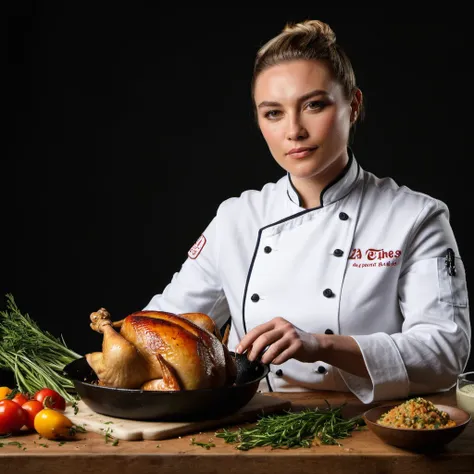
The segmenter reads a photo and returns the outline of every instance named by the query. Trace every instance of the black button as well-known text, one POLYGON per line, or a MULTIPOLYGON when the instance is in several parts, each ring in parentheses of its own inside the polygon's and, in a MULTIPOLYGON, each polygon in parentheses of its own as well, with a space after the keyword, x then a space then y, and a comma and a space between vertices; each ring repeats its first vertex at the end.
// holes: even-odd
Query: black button
POLYGON ((326 329, 325 332, 325 334, 334 334, 334 332, 330 329, 326 329))
POLYGON ((334 294, 332 290, 328 288, 323 291, 323 295, 328 298, 332 297, 333 295, 334 297, 334 294))
POLYGON ((326 368, 322 366, 319 366, 317 370, 318 372, 322 374, 326 372, 326 368))
POLYGON ((272 248, 268 246, 267 246, 264 248, 264 252, 268 254, 269 253, 272 251, 272 248))
POLYGON ((335 249, 333 253, 336 257, 340 257, 342 256, 344 252, 340 249, 335 249))
POLYGON ((258 302, 260 298, 258 294, 254 294, 251 296, 251 300, 254 302, 258 302))
POLYGON ((340 212, 339 217, 342 220, 346 220, 350 217, 344 212, 340 212))
POLYGON ((276 376, 277 376, 279 377, 283 375, 283 371, 280 369, 279 369, 275 372, 276 376))

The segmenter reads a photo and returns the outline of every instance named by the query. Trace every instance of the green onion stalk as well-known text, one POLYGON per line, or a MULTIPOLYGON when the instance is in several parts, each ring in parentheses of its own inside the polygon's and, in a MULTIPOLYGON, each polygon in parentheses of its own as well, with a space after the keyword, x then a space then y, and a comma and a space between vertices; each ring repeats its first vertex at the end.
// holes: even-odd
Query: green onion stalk
POLYGON ((11 294, 7 294, 6 310, 0 312, 0 369, 5 369, 12 372, 18 390, 24 393, 32 394, 45 387, 51 388, 59 393, 69 402, 77 400, 73 383, 63 372, 64 367, 71 362, 83 356, 68 347, 62 337, 58 338, 47 331, 41 329, 35 321, 27 314, 20 311, 11 294))

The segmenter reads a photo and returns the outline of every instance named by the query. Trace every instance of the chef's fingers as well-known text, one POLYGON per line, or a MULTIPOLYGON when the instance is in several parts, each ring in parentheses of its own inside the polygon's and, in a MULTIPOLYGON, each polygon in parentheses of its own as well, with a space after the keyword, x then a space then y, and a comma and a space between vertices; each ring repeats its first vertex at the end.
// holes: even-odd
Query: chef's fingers
POLYGON ((280 338, 274 341, 271 345, 267 346, 266 350, 262 353, 260 357, 260 361, 265 364, 275 363, 276 360, 281 359, 281 354, 287 354, 286 358, 283 359, 281 363, 289 359, 294 352, 289 345, 289 341, 284 338, 280 338))
POLYGON ((294 358, 294 354, 295 354, 294 350, 292 347, 288 347, 267 363, 267 365, 271 363, 275 365, 279 365, 285 362, 290 359, 294 358))
POLYGON ((241 339, 239 344, 235 351, 240 354, 241 354, 248 350, 253 344, 256 339, 262 334, 272 329, 273 325, 270 321, 261 325, 257 326, 250 331, 241 339))
POLYGON ((269 350, 271 346, 281 339, 282 335, 281 331, 277 329, 272 329, 272 330, 265 332, 258 337, 253 343, 251 348, 247 352, 247 357, 250 361, 259 360, 263 361, 262 357, 264 353, 269 350))

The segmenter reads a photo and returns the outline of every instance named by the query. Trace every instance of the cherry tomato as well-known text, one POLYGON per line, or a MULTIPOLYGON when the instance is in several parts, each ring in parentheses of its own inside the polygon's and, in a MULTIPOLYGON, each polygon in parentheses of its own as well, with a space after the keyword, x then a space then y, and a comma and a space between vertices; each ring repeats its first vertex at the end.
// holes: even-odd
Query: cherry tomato
POLYGON ((10 433, 14 433, 20 431, 25 424, 26 420, 26 414, 20 405, 11 400, 5 399, 0 401, 0 435, 10 433))
POLYGON ((4 386, 3 386, 1 387, 0 388, 0 400, 7 398, 7 397, 12 391, 12 389, 8 387, 4 386))
POLYGON ((74 425, 70 419, 61 412, 55 409, 48 408, 44 408, 37 413, 34 419, 34 429, 43 437, 47 439, 70 439, 74 438, 76 432, 74 428, 74 425))
POLYGON ((36 400, 28 400, 22 405, 22 409, 26 412, 26 420, 25 424, 30 430, 34 430, 34 420, 36 416, 40 411, 44 409, 44 407, 42 403, 36 400))
POLYGON ((11 400, 15 402, 21 406, 27 401, 29 400, 28 396, 20 392, 17 392, 11 400))
POLYGON ((43 403, 44 407, 51 408, 62 411, 64 411, 66 407, 66 402, 64 398, 57 392, 49 388, 44 388, 34 393, 33 399, 43 403))

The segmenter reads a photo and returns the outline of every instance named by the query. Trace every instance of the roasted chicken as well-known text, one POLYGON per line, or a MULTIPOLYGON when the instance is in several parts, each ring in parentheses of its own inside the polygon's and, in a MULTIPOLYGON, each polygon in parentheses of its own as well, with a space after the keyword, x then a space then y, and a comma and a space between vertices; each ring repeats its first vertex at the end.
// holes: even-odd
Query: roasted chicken
POLYGON ((86 354, 86 360, 97 376, 99 385, 120 388, 164 391, 189 390, 214 388, 233 384, 236 376, 236 365, 212 318, 202 313, 176 314, 158 311, 139 311, 129 315, 121 321, 112 322, 111 317, 106 309, 102 308, 90 315, 92 329, 103 334, 102 352, 94 352, 86 354))

